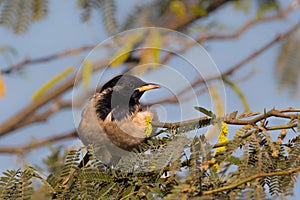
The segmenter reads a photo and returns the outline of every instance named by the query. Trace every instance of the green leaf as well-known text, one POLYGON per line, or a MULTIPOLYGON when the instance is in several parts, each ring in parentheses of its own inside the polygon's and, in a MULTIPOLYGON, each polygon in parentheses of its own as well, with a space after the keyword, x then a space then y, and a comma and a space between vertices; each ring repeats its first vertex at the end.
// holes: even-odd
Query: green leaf
POLYGON ((200 17, 205 16, 207 15, 207 11, 206 10, 201 8, 202 7, 194 7, 190 8, 190 11, 194 14, 198 16, 202 16, 200 17))
POLYGON ((226 162, 228 162, 235 165, 239 166, 241 163, 241 159, 237 157, 233 156, 229 156, 226 160, 226 162))
POLYGON ((216 116, 213 112, 206 109, 202 107, 196 106, 194 108, 204 114, 210 117, 215 118, 216 116))

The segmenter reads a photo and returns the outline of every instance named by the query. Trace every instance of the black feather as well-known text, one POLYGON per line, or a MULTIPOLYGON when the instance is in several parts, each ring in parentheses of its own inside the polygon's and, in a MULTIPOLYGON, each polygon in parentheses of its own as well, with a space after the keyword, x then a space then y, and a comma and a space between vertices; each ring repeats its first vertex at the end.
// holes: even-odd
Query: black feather
POLYGON ((103 121, 111 111, 112 113, 112 120, 120 120, 137 111, 141 107, 139 100, 144 93, 135 89, 147 84, 143 81, 135 76, 127 75, 120 75, 115 77, 106 83, 102 88, 97 96, 96 105, 95 104, 97 114, 103 121))

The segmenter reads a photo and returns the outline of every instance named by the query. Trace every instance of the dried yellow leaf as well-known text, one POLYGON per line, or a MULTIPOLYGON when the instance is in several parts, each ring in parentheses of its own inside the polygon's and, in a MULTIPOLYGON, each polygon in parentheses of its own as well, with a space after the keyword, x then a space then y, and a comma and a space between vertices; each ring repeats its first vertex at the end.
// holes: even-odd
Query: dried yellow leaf
POLYGON ((2 77, 1 72, 0 73, 0 98, 5 96, 6 92, 6 89, 4 81, 2 77))
POLYGON ((56 76, 54 77, 43 85, 34 93, 32 97, 32 101, 36 101, 39 98, 48 90, 56 84, 61 80, 74 71, 74 67, 68 67, 68 68, 56 76))
POLYGON ((89 86, 90 81, 90 77, 93 70, 92 65, 93 64, 89 61, 84 61, 83 66, 83 75, 82 73, 83 79, 83 85, 85 90, 87 90, 89 86))

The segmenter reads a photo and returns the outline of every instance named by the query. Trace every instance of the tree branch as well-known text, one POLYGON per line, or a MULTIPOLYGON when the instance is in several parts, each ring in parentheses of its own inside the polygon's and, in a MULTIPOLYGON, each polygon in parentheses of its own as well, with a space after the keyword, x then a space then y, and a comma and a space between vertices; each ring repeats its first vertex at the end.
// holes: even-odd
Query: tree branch
MULTIPOLYGON (((174 30, 181 30, 192 23, 201 18, 205 17, 207 16, 196 15, 189 13, 185 13, 185 17, 183 18, 178 17, 175 13, 171 12, 168 12, 159 18, 160 19, 152 24, 154 24, 158 27, 163 27, 174 30)), ((226 3, 227 3, 235 0, 218 0, 214 1, 210 1, 211 4, 205 9, 207 13, 209 13, 217 9, 226 3)), ((196 6, 198 5, 185 5, 188 7, 196 6)), ((191 2, 195 4, 192 0, 191 2)))
MULTIPOLYGON (((74 74, 69 78, 56 87, 52 89, 35 101, 30 103, 24 108, 1 124, 0 125, 0 137, 3 136, 11 131, 15 130, 18 128, 19 124, 23 122, 23 120, 25 120, 37 110, 43 106, 47 103, 57 98, 62 94, 70 89, 74 86, 76 78, 81 80, 81 72, 76 73, 78 74, 74 74)), ((96 63, 93 69, 94 71, 102 68, 108 65, 105 65, 109 62, 109 58, 100 62, 96 63)))
MULTIPOLYGON (((219 76, 215 76, 209 77, 205 79, 201 78, 195 80, 190 86, 195 87, 213 80, 221 79, 223 77, 229 76, 234 74, 236 71, 255 58, 278 42, 286 38, 296 31, 300 28, 300 22, 299 22, 293 26, 283 34, 279 34, 273 39, 255 51, 235 65, 234 65, 226 71, 224 72, 219 76)), ((176 96, 182 95, 186 92, 188 88, 184 88, 175 95, 150 103, 153 104, 160 104, 166 102, 167 102, 171 103, 176 102, 177 97, 176 96)))
POLYGON ((300 1, 296 1, 299 3, 291 3, 288 7, 277 13, 271 16, 265 16, 261 18, 256 18, 249 21, 245 23, 233 33, 231 34, 223 34, 215 33, 204 35, 199 36, 196 40, 201 43, 201 42, 214 39, 214 40, 219 39, 232 39, 237 38, 252 27, 257 24, 263 22, 267 22, 274 21, 280 19, 282 19, 287 15, 293 11, 299 8, 300 4, 300 1))
MULTIPOLYGON (((272 117, 276 117, 290 119, 295 119, 300 116, 299 115, 300 113, 298 108, 289 108, 281 110, 272 109, 266 112, 259 115, 252 119, 231 119, 227 118, 227 117, 215 120, 216 121, 220 120, 228 124, 239 125, 251 125, 256 126, 256 123, 264 119, 266 119, 272 117), (289 113, 287 112, 295 112, 298 114, 286 114, 284 113, 289 113)), ((201 121, 209 119, 208 117, 203 117, 201 118, 193 119, 180 122, 169 123, 157 122, 152 122, 152 126, 157 127, 170 129, 174 129, 178 128, 182 126, 186 126, 201 122, 201 121)))
POLYGON ((70 101, 63 101, 59 99, 57 99, 54 104, 50 106, 50 108, 41 113, 34 113, 29 117, 19 123, 16 127, 18 129, 31 124, 45 121, 51 116, 57 112, 63 110, 61 109, 71 108, 72 106, 72 102, 70 101))
POLYGON ((26 58, 22 61, 6 69, 0 71, 4 74, 9 74, 13 72, 14 71, 19 70, 25 66, 28 65, 33 64, 37 64, 51 61, 57 59, 72 55, 75 55, 83 51, 87 51, 92 49, 97 45, 87 45, 83 46, 71 49, 57 53, 50 55, 38 58, 32 59, 26 58))
POLYGON ((40 97, 40 98, 33 102, 32 102, 16 114, 14 115, 2 124, 0 126, 0 137, 3 136, 9 132, 15 130, 22 121, 28 118, 28 116, 32 115, 36 110, 44 105, 50 101, 56 98, 63 93, 72 87, 75 81, 77 75, 73 75, 71 78, 67 79, 64 83, 40 97))
MULTIPOLYGON (((272 117, 276 117, 294 119, 299 117, 300 112, 300 108, 288 108, 284 109, 278 110, 273 109, 250 120, 223 119, 227 124, 244 125, 251 125, 256 126, 255 124, 260 121, 267 118, 272 117), (292 114, 285 114, 290 113, 292 114)), ((77 136, 76 130, 67 133, 51 137, 32 143, 26 145, 10 147, 0 147, 0 153, 17 154, 24 154, 24 152, 35 149, 50 143, 59 141, 65 139, 73 138, 77 136)), ((207 122, 212 119, 205 117, 201 118, 193 119, 180 122, 169 123, 157 122, 152 122, 152 126, 164 128, 169 129, 177 129, 181 127, 199 124, 200 129, 203 122, 207 122)), ((289 129, 297 126, 297 124, 286 124, 288 125, 276 126, 264 127, 264 129, 268 130, 289 129)), ((214 145, 213 148, 217 148, 228 144, 232 141, 226 141, 228 142, 219 143, 214 145)), ((247 133, 243 138, 250 136, 254 131, 247 133)), ((49 113, 46 110, 45 113, 49 113)), ((30 121, 33 119, 29 119, 30 121)), ((40 115, 43 116, 43 114, 40 115)))
POLYGON ((289 175, 293 173, 298 172, 300 171, 300 167, 297 167, 292 169, 279 171, 275 172, 265 173, 256 174, 247 178, 236 183, 234 183, 230 185, 222 187, 207 191, 202 191, 201 195, 209 195, 220 192, 227 190, 230 190, 238 187, 239 186, 252 181, 258 178, 264 177, 281 176, 285 175, 289 175))
POLYGON ((26 145, 11 147, 0 147, 0 153, 13 154, 19 154, 21 155, 25 153, 30 150, 38 148, 53 142, 60 141, 66 139, 73 138, 77 137, 77 133, 76 130, 75 130, 64 134, 62 134, 55 136, 50 137, 46 139, 43 139, 33 143, 26 144, 26 145))
MULTIPOLYGON (((289 13, 295 10, 299 7, 299 4, 291 4, 285 9, 272 16, 269 16, 260 18, 256 18, 251 20, 247 22, 239 28, 238 28, 236 32, 228 35, 224 34, 218 34, 212 33, 205 35, 200 35, 195 41, 202 42, 209 40, 218 39, 233 39, 238 37, 253 26, 261 22, 267 22, 272 21, 283 18, 289 13)), ((13 65, 6 69, 0 70, 4 74, 9 74, 22 68, 27 65, 33 64, 37 64, 47 62, 72 55, 75 55, 81 52, 91 50, 97 46, 95 45, 83 45, 85 46, 78 47, 42 57, 32 59, 26 58, 22 61, 14 65, 13 65)), ((178 24, 178 22, 174 25, 167 23, 167 28, 178 30, 200 18, 200 16, 190 16, 185 19, 182 23, 178 24)), ((221 2, 218 2, 218 6, 212 5, 209 11, 212 11, 227 2, 225 1, 221 2)), ((166 62, 170 59, 172 54, 167 54, 163 60, 162 58, 162 63, 166 62)), ((161 24, 161 19, 160 22, 156 22, 161 24)), ((233 0, 228 0, 231 1, 233 0)))

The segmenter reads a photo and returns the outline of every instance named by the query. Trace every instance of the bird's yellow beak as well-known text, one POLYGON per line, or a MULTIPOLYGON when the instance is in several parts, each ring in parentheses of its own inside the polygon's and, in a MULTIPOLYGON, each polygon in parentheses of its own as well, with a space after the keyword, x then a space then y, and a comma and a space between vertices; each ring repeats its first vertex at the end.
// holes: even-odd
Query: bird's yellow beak
POLYGON ((151 83, 137 88, 134 90, 139 90, 137 91, 142 92, 154 89, 160 88, 160 86, 156 84, 151 83))

